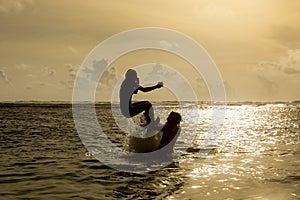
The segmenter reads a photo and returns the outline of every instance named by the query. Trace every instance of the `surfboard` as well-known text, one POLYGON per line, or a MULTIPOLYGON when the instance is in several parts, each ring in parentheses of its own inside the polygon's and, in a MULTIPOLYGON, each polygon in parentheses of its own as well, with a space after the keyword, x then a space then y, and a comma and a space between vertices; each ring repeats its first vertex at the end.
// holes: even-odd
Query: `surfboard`
MULTIPOLYGON (((149 127, 147 128, 142 128, 140 129, 135 126, 131 124, 131 126, 129 123, 129 127, 136 127, 130 131, 135 131, 137 132, 133 134, 128 136, 127 143, 127 150, 131 152, 140 153, 144 153, 156 151, 162 147, 162 144, 165 145, 171 141, 173 139, 177 140, 178 135, 177 132, 179 129, 178 127, 181 120, 181 117, 179 113, 171 112, 164 126, 161 124, 157 124, 157 127, 161 127, 162 128, 157 129, 149 127), (167 142, 162 140, 168 140, 167 142), (168 137, 171 136, 172 138, 168 137)), ((137 125, 141 125, 141 123, 144 123, 143 115, 139 115, 133 119, 133 122, 137 125)), ((172 141, 173 145, 175 144, 175 141, 172 141)))

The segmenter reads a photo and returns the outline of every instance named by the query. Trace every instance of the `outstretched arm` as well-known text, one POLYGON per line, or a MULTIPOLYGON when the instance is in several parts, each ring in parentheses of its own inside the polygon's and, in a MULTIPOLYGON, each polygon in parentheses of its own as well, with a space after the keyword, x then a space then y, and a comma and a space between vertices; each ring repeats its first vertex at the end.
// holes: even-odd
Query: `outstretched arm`
POLYGON ((144 87, 140 86, 138 89, 142 91, 143 92, 149 92, 155 89, 161 88, 163 85, 162 81, 161 83, 160 81, 159 83, 153 86, 148 87, 144 87))

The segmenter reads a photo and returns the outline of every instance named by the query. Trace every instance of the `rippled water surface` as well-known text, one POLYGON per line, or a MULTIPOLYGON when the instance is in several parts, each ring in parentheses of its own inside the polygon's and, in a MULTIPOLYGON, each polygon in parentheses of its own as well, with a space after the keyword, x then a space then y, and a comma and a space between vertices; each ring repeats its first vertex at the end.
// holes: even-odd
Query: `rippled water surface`
MULTIPOLYGON (((94 158, 84 147, 76 131, 72 115, 72 109, 70 104, 32 103, 0 103, 0 147, 1 153, 0 176, 0 199, 196 199, 284 199, 300 199, 300 108, 300 104, 293 103, 271 104, 231 104, 226 107, 224 126, 211 129, 212 107, 204 102, 197 105, 186 104, 182 109, 175 104, 169 102, 157 105, 155 110, 164 123, 167 113, 173 110, 182 113, 183 117, 182 126, 183 134, 194 136, 192 141, 179 140, 177 146, 178 150, 190 141, 190 147, 184 151, 181 157, 168 166, 156 171, 138 174, 119 171, 106 166, 94 158), (195 117, 195 113, 200 113, 200 118, 195 117)), ((107 104, 97 104, 96 109, 100 124, 110 140, 121 148, 126 136, 117 126, 110 114, 111 106, 107 104)))

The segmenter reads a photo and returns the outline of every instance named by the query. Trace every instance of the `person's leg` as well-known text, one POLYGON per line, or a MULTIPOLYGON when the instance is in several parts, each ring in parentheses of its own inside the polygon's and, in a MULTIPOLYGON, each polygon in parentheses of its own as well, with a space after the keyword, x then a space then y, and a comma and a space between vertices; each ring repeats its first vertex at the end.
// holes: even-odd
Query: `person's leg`
POLYGON ((154 112, 152 106, 152 104, 148 101, 140 101, 142 102, 137 102, 133 103, 130 107, 130 114, 132 117, 139 114, 139 113, 144 112, 145 112, 145 115, 147 119, 148 117, 151 121, 154 120, 154 112))

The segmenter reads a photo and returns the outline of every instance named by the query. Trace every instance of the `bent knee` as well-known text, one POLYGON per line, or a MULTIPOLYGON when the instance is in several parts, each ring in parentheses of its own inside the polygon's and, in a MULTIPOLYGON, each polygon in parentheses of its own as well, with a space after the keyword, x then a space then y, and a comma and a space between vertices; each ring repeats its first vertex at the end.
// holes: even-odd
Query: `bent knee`
POLYGON ((146 101, 145 105, 146 105, 149 110, 152 106, 152 103, 148 101, 146 101))

